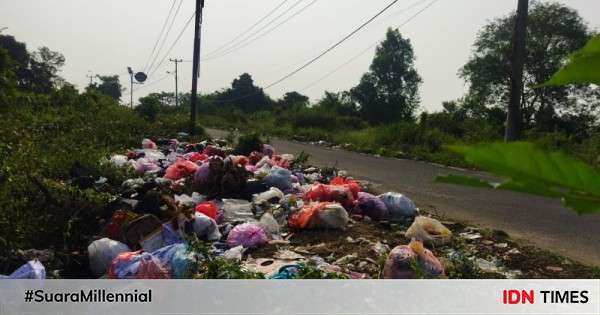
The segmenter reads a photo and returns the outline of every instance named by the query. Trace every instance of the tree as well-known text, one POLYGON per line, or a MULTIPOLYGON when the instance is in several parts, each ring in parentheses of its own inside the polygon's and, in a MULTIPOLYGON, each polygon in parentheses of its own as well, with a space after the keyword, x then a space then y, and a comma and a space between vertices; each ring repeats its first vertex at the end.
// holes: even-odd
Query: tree
POLYGON ((161 105, 159 99, 153 96, 147 96, 139 99, 140 104, 135 109, 135 111, 148 121, 153 122, 155 121, 158 112, 161 105))
MULTIPOLYGON (((526 128, 536 127, 540 130, 552 130, 557 126, 559 113, 575 109, 577 101, 572 95, 576 93, 585 98, 592 97, 589 104, 597 104, 593 99, 593 90, 588 86, 582 85, 575 87, 548 87, 536 89, 536 86, 546 81, 560 68, 562 60, 571 52, 583 46, 591 35, 586 24, 576 11, 557 3, 533 2, 529 13, 527 32, 527 46, 524 67, 524 88, 521 102, 522 126, 526 128)), ((460 74, 469 84, 468 99, 486 106, 505 109, 508 102, 510 82, 510 52, 515 20, 515 12, 507 16, 493 20, 480 31, 475 42, 473 55, 464 67, 460 70, 460 74)))
POLYGON ((348 92, 334 93, 325 90, 324 98, 320 99, 316 106, 316 109, 326 111, 332 112, 340 116, 356 116, 357 113, 355 104, 352 101, 350 96, 348 92))
POLYGON ((60 69, 65 63, 65 58, 61 53, 53 51, 46 47, 42 47, 31 55, 30 64, 30 74, 29 81, 31 90, 37 93, 49 93, 54 89, 55 83, 62 80, 57 74, 60 69))
POLYGON ((302 107, 307 107, 309 103, 309 97, 301 94, 295 91, 291 91, 293 92, 287 92, 278 102, 279 109, 284 110, 288 110, 293 107, 297 106, 302 107))
POLYGON ((236 107, 247 113, 249 113, 271 108, 273 101, 266 95, 262 89, 254 85, 254 82, 251 75, 247 73, 243 73, 240 77, 233 80, 230 88, 222 92, 217 93, 216 100, 236 107))
POLYGON ((372 123, 387 123, 399 120, 411 120, 419 104, 418 88, 422 80, 414 66, 415 55, 410 40, 403 38, 399 31, 389 28, 386 34, 386 39, 377 47, 375 56, 370 67, 370 71, 363 76, 358 86, 354 87, 350 92, 352 99, 360 105, 360 112, 364 119, 372 123))
POLYGON ((97 76, 101 80, 101 84, 93 83, 86 88, 89 90, 94 90, 102 94, 109 96, 115 100, 119 100, 121 98, 123 89, 120 83, 119 76, 117 75, 113 75, 111 76, 97 76))

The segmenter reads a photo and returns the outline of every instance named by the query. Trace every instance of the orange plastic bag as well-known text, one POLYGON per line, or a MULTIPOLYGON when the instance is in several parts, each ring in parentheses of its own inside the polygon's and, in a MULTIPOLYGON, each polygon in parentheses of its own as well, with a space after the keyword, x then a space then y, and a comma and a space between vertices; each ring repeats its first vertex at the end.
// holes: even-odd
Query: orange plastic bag
POLYGON ((360 187, 356 181, 338 176, 336 177, 335 177, 330 181, 330 185, 339 186, 345 186, 349 188, 352 193, 355 200, 358 199, 358 194, 361 190, 360 191, 360 187))
POLYGON ((190 161, 182 159, 178 159, 177 161, 167 168, 166 172, 164 177, 168 179, 174 180, 178 180, 186 176, 191 175, 195 173, 199 167, 198 165, 190 161))
POLYGON ((306 201, 336 202, 341 203, 344 208, 349 211, 353 209, 355 204, 355 200, 354 195, 348 185, 338 186, 332 185, 316 184, 312 186, 304 193, 303 198, 306 201))
POLYGON ((321 203, 311 204, 305 206, 298 212, 291 215, 288 219, 288 226, 292 228, 305 229, 319 228, 324 229, 345 229, 350 219, 346 210, 339 203, 322 202, 321 203))

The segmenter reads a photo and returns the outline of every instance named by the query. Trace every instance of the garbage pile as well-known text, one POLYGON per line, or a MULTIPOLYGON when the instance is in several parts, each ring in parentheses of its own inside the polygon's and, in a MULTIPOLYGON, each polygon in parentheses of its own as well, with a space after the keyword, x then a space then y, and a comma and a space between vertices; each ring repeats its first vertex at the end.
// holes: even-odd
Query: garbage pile
MULTIPOLYGON (((362 279, 371 277, 367 265, 380 269, 379 277, 390 278, 445 277, 444 265, 430 249, 452 242, 453 233, 438 220, 420 215, 416 205, 406 196, 392 191, 378 195, 368 193, 360 183, 337 172, 304 165, 291 154, 277 154, 269 144, 247 155, 236 155, 225 141, 190 143, 175 139, 154 141, 144 138, 142 148, 111 156, 105 163, 132 170, 137 176, 124 181, 109 207, 112 211, 99 221, 103 232, 87 247, 90 269, 97 278, 118 279, 183 279, 196 277, 198 263, 216 257, 238 263, 246 270, 274 279, 290 279, 312 270, 343 278, 362 279), (352 254, 336 259, 313 254, 317 245, 304 247, 291 244, 294 238, 308 231, 326 231, 331 235, 341 235, 358 223, 364 224, 406 225, 405 243, 390 249, 389 244, 347 236, 345 241, 369 248, 374 255, 383 259, 382 264, 370 258, 354 263, 358 257, 352 254), (269 251, 269 258, 252 258, 253 251, 269 251), (207 250, 198 250, 197 244, 203 244, 207 250)), ((0 278, 45 278, 44 265, 33 259, 11 275, 0 278)))

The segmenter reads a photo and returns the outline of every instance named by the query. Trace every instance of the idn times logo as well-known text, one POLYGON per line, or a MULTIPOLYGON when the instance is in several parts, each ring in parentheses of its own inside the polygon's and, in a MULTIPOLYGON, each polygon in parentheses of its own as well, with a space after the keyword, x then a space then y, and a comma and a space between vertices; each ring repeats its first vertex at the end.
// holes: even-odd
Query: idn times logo
POLYGON ((589 301, 589 291, 585 290, 539 290, 541 291, 529 290, 506 289, 502 291, 502 303, 506 305, 529 304, 534 304, 538 303, 547 304, 587 304, 589 301))

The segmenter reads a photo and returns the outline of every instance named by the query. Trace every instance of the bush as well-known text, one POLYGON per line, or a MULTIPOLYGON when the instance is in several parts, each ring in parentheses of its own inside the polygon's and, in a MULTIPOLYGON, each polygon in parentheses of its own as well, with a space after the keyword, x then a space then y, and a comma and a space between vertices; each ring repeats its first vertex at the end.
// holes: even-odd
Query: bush
POLYGON ((257 133, 252 133, 247 135, 243 135, 239 137, 238 142, 235 148, 236 154, 243 155, 248 155, 254 151, 261 151, 263 144, 263 142, 260 137, 257 133))

